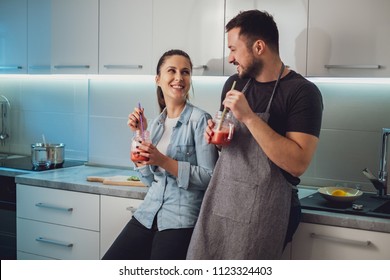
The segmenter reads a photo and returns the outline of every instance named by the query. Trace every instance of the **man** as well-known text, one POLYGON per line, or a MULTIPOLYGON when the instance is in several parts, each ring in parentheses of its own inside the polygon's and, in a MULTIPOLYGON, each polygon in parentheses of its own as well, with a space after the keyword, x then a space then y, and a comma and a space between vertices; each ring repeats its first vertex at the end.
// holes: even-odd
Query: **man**
MULTIPOLYGON (((229 51, 229 62, 237 66, 237 74, 229 77, 223 88, 221 109, 226 106, 234 115, 235 131, 230 145, 222 147, 221 153, 203 201, 200 214, 194 231, 187 256, 188 259, 279 259, 287 242, 289 242, 299 223, 300 208, 296 185, 300 182, 299 177, 305 172, 315 152, 319 138, 323 109, 321 93, 315 85, 284 65, 279 55, 279 38, 277 26, 272 17, 268 13, 255 10, 240 13, 226 25, 229 51), (236 86, 231 90, 234 81, 236 86)), ((213 124, 210 120, 204 136, 210 144, 213 124)))

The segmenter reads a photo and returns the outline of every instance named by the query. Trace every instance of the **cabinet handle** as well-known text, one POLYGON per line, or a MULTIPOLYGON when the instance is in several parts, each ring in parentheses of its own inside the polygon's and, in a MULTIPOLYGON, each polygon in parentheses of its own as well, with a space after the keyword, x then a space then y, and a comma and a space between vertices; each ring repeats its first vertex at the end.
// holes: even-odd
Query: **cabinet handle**
POLYGON ((29 69, 36 70, 40 70, 49 69, 52 67, 49 65, 32 65, 34 66, 29 66, 29 69))
POLYGON ((194 65, 193 68, 195 70, 197 70, 201 69, 205 70, 209 67, 206 65, 194 65))
POLYGON ((381 67, 381 65, 324 65, 325 68, 330 69, 380 69, 381 67))
POLYGON ((69 207, 62 207, 54 205, 43 203, 36 203, 35 206, 43 208, 46 208, 56 210, 64 211, 69 212, 73 211, 73 208, 69 207))
POLYGON ((57 69, 86 69, 90 68, 90 65, 55 65, 54 68, 57 69))
POLYGON ((138 208, 132 207, 134 206, 130 206, 125 209, 129 211, 133 214, 131 215, 133 215, 137 209, 138 208))
POLYGON ((142 69, 143 67, 143 65, 122 65, 106 64, 108 65, 104 65, 104 68, 111 69, 142 69))
POLYGON ((353 245, 366 247, 371 245, 372 244, 371 241, 362 241, 347 239, 336 237, 335 237, 324 235, 313 233, 311 233, 310 236, 311 238, 320 239, 336 242, 348 244, 353 245))
POLYGON ((50 239, 49 239, 42 237, 37 237, 39 238, 34 239, 39 242, 51 244, 65 247, 73 247, 73 243, 72 243, 61 241, 50 239))
POLYGON ((19 70, 23 68, 22 66, 0 66, 0 70, 19 70))

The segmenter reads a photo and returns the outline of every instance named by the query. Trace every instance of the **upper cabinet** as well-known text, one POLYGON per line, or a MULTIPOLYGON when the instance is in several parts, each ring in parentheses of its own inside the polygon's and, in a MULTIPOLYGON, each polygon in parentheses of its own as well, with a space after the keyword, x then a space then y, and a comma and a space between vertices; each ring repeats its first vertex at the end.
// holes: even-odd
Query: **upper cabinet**
POLYGON ((152 23, 153 19, 152 12, 152 0, 100 0, 99 35, 99 74, 148 74, 152 73, 152 60, 151 56, 152 50, 152 23))
POLYGON ((51 54, 52 50, 51 39, 51 0, 29 0, 28 13, 28 72, 31 74, 51 74, 51 54))
POLYGON ((163 53, 171 49, 181 49, 189 54, 193 63, 193 75, 223 75, 223 61, 226 59, 223 57, 224 35, 224 0, 186 0, 185 3, 181 0, 153 0, 153 49, 152 54, 154 67, 163 53))
POLYGON ((14 74, 27 73, 27 0, 0 0, 0 75, 5 73, 14 74))
POLYGON ((53 73, 66 73, 70 72, 76 74, 98 74, 98 0, 52 0, 52 61, 53 73))
POLYGON ((98 74, 98 12, 99 0, 28 0, 28 61, 29 73, 78 74, 98 74))
POLYGON ((241 11, 251 9, 265 10, 273 15, 279 29, 279 40, 280 56, 286 65, 305 76, 363 77, 390 77, 390 56, 387 49, 390 44, 390 33, 387 29, 390 25, 390 1, 386 0, 225 0, 186 0, 184 5, 182 0, 4 0, 0 0, 0 73, 63 74, 154 74, 158 60, 165 51, 172 49, 182 49, 190 55, 194 68, 193 75, 230 75, 236 73, 236 67, 228 63, 227 58, 229 54, 224 25, 241 11))
MULTIPOLYGON (((277 24, 279 32, 279 49, 280 55, 284 63, 292 69, 305 76, 306 70, 306 58, 307 26, 308 0, 280 0, 276 1, 264 0, 226 0, 226 23, 241 11, 253 9, 264 10, 271 14, 277 24)), ((225 59, 225 75, 230 75, 236 72, 236 67, 228 63, 227 59, 225 59)), ((226 41, 225 46, 225 56, 227 57, 229 53, 226 41)))
POLYGON ((390 42, 390 34, 389 30, 390 22, 390 1, 386 0, 310 0, 309 13, 308 54, 308 76, 379 77, 390 77, 390 57, 388 49, 390 42))

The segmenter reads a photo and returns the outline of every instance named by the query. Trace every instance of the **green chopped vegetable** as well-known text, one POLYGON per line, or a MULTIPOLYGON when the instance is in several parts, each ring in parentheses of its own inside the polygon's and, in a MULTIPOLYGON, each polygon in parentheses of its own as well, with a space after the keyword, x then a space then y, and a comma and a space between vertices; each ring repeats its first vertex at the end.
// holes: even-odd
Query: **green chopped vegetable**
POLYGON ((135 176, 131 176, 126 180, 131 181, 140 181, 139 177, 135 176))

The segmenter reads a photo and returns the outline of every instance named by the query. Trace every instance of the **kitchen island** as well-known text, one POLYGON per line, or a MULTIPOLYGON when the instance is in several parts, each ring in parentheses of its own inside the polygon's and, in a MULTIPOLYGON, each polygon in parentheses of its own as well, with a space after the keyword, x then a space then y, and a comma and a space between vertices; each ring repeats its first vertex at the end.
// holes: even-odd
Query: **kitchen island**
MULTIPOLYGON (((23 210, 26 206, 27 202, 18 206, 18 224, 32 223, 36 226, 46 223, 54 223, 61 227, 77 227, 88 233, 97 234, 94 238, 98 239, 96 247, 101 249, 92 256, 77 256, 64 254, 44 256, 50 258, 62 258, 66 257, 79 259, 101 258, 112 242, 145 196, 147 191, 147 187, 139 187, 104 185, 99 182, 87 182, 87 176, 109 177, 114 176, 137 176, 138 172, 130 168, 115 168, 85 165, 36 173, 24 174, 16 177, 18 196, 18 201, 24 197, 28 200, 35 192, 40 193, 36 201, 31 201, 31 210, 23 210), (36 223, 37 218, 29 215, 37 205, 40 198, 45 197, 56 197, 62 206, 67 201, 71 202, 70 205, 74 205, 78 196, 86 196, 81 201, 85 206, 90 198, 92 207, 86 207, 85 212, 95 208, 86 218, 87 222, 96 219, 95 224, 88 226, 76 225, 59 222, 59 218, 68 219, 69 213, 62 214, 52 217, 43 217, 42 221, 36 223), (127 213, 122 215, 114 211, 122 208, 127 209, 127 213), (66 194, 72 194, 72 197, 67 198, 66 194), (105 244, 101 245, 103 240, 105 244), (26 193, 26 195, 18 195, 26 193), (22 213, 26 213, 24 217, 22 213)), ((390 219, 378 218, 303 209, 301 223, 293 242, 291 258, 311 258, 304 255, 294 256, 294 240, 296 239, 300 242, 295 246, 298 252, 303 250, 298 249, 307 238, 314 239, 322 235, 315 232, 300 232, 300 228, 312 225, 334 229, 350 230, 354 233, 347 232, 347 236, 352 236, 356 232, 374 235, 379 233, 381 241, 390 244, 390 219)), ((19 245, 22 241, 18 234, 18 258, 32 258, 32 256, 41 256, 40 253, 24 251, 33 250, 29 244, 26 248, 20 251, 19 245)), ((316 187, 305 187, 300 188, 300 199, 317 191, 316 187)), ((332 238, 338 243, 347 242, 350 247, 361 243, 348 240, 344 238, 332 238)), ((369 246, 374 242, 369 240, 367 244, 363 242, 363 246, 369 246)), ((69 206, 73 209, 73 214, 77 212, 77 206, 69 206)), ((44 207, 37 214, 41 215, 44 207)), ((47 243, 53 242, 50 239, 47 243)), ((333 239, 325 237, 325 239, 333 239)), ((47 244, 39 244, 46 246, 47 244)))

